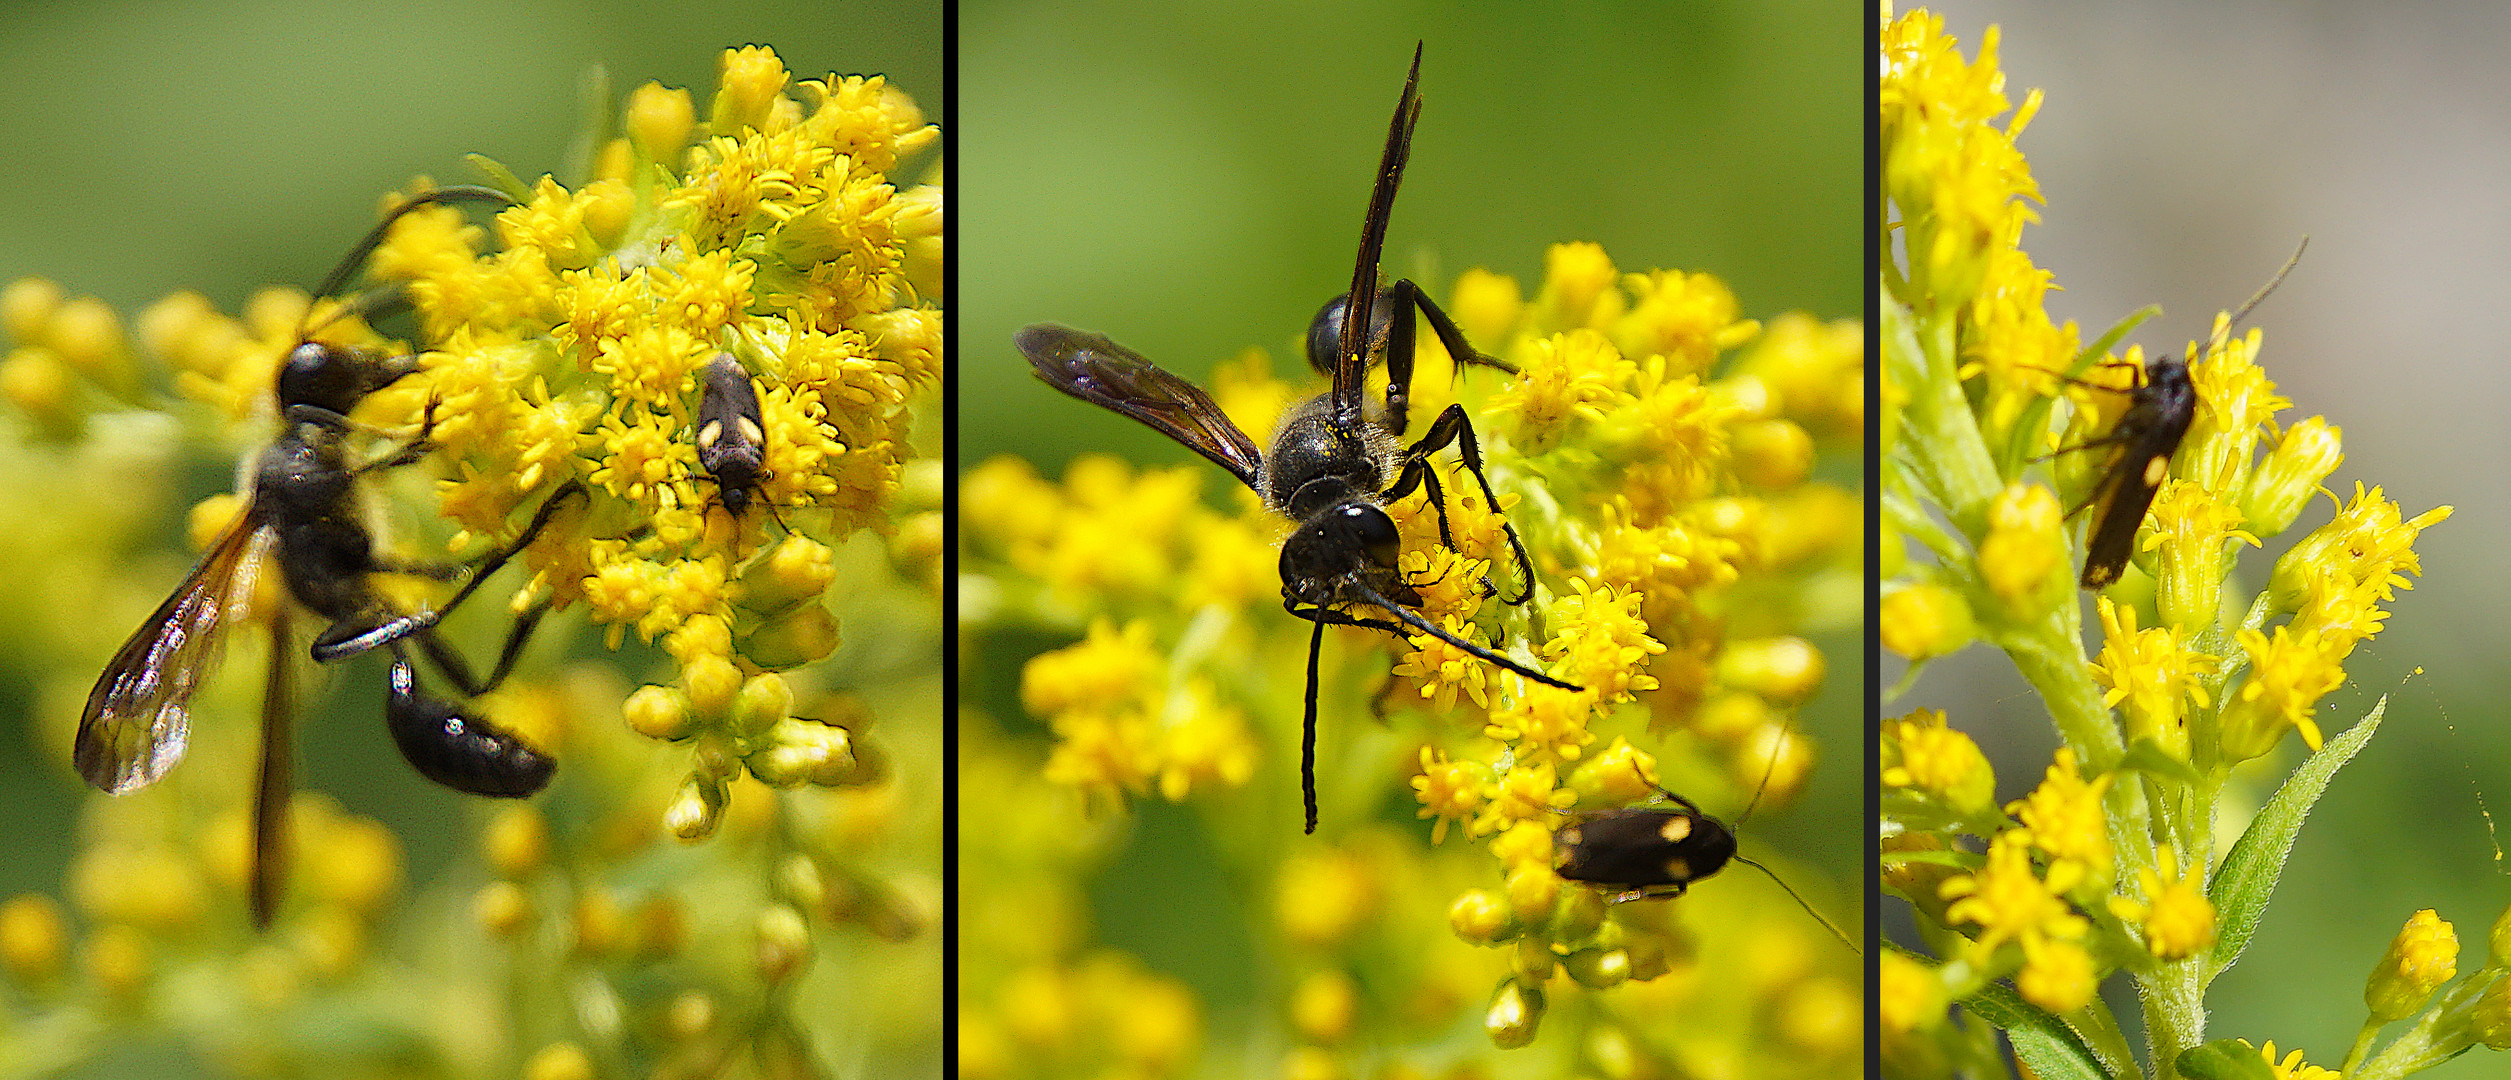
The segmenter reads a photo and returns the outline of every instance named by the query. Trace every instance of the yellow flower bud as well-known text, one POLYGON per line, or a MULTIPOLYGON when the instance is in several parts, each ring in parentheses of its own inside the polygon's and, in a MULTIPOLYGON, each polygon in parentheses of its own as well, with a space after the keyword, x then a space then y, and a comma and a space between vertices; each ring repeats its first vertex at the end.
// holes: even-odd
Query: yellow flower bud
POLYGON ((22 986, 40 986, 48 983, 60 973, 64 963, 68 938, 66 924, 58 903, 41 894, 21 894, 0 905, 0 962, 22 986))
POLYGON ((43 345, 48 341, 51 320, 63 301, 63 292, 57 283, 45 278, 27 277, 14 280, 0 290, 0 326, 19 345, 43 345))
POLYGON ((514 803, 500 807, 490 821, 483 837, 483 846, 491 864, 501 876, 519 878, 540 868, 547 858, 549 842, 547 820, 531 805, 514 803))
POLYGON ((1627 951, 1620 948, 1590 948, 1574 951, 1563 962, 1564 970, 1580 985, 1597 990, 1610 989, 1628 980, 1631 972, 1631 960, 1627 951))
POLYGON ((1811 697, 1822 681, 1825 665, 1821 652, 1801 637, 1780 637, 1730 642, 1717 661, 1717 676, 1725 684, 1753 691, 1776 704, 1799 704, 1811 697))
POLYGON ((1881 640, 1885 647, 1915 662, 1953 653, 1977 639, 1977 628, 1968 605, 1956 591, 1935 583, 1921 582, 1887 592, 1882 599, 1880 617, 1881 640))
POLYGON ((647 685, 630 694, 623 706, 626 721, 632 730, 649 738, 670 741, 686 738, 695 731, 686 693, 668 687, 647 685))
POLYGON ((636 148, 647 160, 668 164, 676 163, 694 125, 694 109, 689 91, 683 88, 668 88, 649 81, 632 91, 627 101, 625 128, 636 148))
POLYGON ((1449 923, 1456 936, 1467 942, 1480 945, 1498 944, 1515 936, 1521 925, 1508 904, 1497 894, 1487 889, 1471 889, 1458 896, 1449 908, 1449 923))
POLYGON ((786 69, 772 50, 761 46, 725 50, 720 67, 719 91, 713 103, 709 126, 713 133, 723 136, 739 135, 745 128, 770 131, 774 104, 784 90, 787 80, 786 69))
POLYGON ((1502 1049, 1522 1048, 1532 1042, 1540 1024, 1544 1009, 1544 996, 1539 986, 1524 985, 1514 978, 1501 982, 1486 1010, 1484 1028, 1494 1045, 1502 1049))
POLYGON ((763 980, 771 986, 785 982, 807 965, 811 955, 811 941, 809 929, 801 914, 790 906, 777 903, 760 914, 755 927, 757 964, 763 980))
POLYGON ((2243 498, 2242 509, 2250 530, 2261 537, 2276 535, 2288 528, 2344 457, 2341 448, 2341 430, 2321 416, 2312 416, 2289 427, 2252 478, 2243 498))
POLYGON ((1348 1037, 1353 1017, 1357 1007, 1357 990, 1350 977, 1338 971, 1321 971, 1305 977, 1292 989, 1289 1008, 1293 1028, 1304 1038, 1317 1043, 1334 1044, 1348 1037))
POLYGON ((2412 915, 2374 968, 2365 988, 2365 1001, 2374 1022, 2387 1023, 2415 1014, 2438 988, 2455 976, 2458 945, 2454 928, 2429 908, 2412 915))

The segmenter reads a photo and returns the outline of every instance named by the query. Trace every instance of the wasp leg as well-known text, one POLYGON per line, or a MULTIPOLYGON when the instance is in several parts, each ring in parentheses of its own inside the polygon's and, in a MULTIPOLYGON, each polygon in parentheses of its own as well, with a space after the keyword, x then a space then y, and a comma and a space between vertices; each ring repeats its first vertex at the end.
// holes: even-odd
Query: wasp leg
POLYGON ((467 600, 490 577, 537 538, 554 517, 561 503, 572 497, 590 497, 581 482, 570 480, 547 499, 515 540, 476 565, 462 588, 445 604, 433 610, 406 614, 391 614, 374 622, 346 621, 334 624, 317 637, 312 648, 313 659, 326 663, 381 647, 435 625, 467 600))
POLYGON ((289 618, 288 604, 275 605, 270 618, 270 643, 262 717, 262 743, 254 806, 252 870, 248 894, 250 912, 256 928, 266 930, 272 921, 287 879, 289 860, 289 818, 294 760, 292 736, 293 695, 288 656, 289 618))
MULTIPOLYGON (((1401 497, 1391 493, 1398 490, 1408 493, 1410 489, 1406 481, 1418 469, 1426 473, 1429 455, 1452 444, 1457 447, 1461 458, 1485 497, 1487 506, 1494 515, 1500 512, 1499 503, 1486 477, 1478 445, 1469 420, 1461 405, 1451 404, 1433 423, 1422 439, 1405 451, 1405 471, 1387 497, 1401 497)), ((1530 560, 1512 525, 1502 518, 1503 530, 1520 571, 1523 590, 1516 598, 1501 597, 1503 603, 1520 606, 1532 597, 1533 581, 1530 560)), ((1442 506, 1442 535, 1445 531, 1444 511, 1442 506)))
POLYGON ((1407 279, 1397 281, 1397 287, 1411 291, 1414 303, 1453 360, 1460 364, 1469 363, 1494 368, 1512 375, 1519 374, 1519 369, 1506 361, 1480 352, 1466 339, 1457 324, 1422 291, 1407 279))

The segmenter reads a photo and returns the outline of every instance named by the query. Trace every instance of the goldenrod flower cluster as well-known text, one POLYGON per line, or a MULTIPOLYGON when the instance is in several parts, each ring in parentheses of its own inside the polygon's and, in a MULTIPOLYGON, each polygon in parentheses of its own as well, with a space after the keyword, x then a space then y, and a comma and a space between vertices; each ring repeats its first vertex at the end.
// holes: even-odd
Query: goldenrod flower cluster
MULTIPOLYGON (((257 940, 241 924, 250 761, 242 735, 260 697, 259 678, 213 678, 196 698, 192 760, 147 794, 92 803, 90 834, 69 890, 87 930, 41 897, 0 905, 0 954, 55 1038, 38 1052, 72 1060, 96 1048, 80 1016, 138 1006, 250 1071, 311 1069, 278 1016, 310 1001, 363 1000, 374 1045, 419 1046, 450 1075, 572 1076, 712 1072, 738 1057, 778 1074, 815 1071, 834 1056, 938 1061, 939 685, 937 391, 943 372, 941 187, 891 179, 902 166, 931 170, 939 130, 880 77, 792 78, 769 48, 728 49, 711 103, 653 83, 635 89, 582 185, 521 181, 495 162, 474 162, 511 207, 428 206, 399 217, 346 296, 267 289, 231 318, 189 292, 151 306, 127 334, 109 309, 33 280, 0 291, 0 317, 16 346, 0 364, 11 481, 0 500, 67 507, 45 559, 78 600, 36 626, 65 676, 44 692, 48 729, 66 749, 87 681, 180 569, 122 563, 168 488, 182 423, 245 455, 271 438, 278 358, 307 337, 417 358, 418 370, 361 400, 349 440, 354 461, 424 438, 419 463, 359 475, 387 522, 378 553, 399 565, 463 564, 499 548, 565 489, 545 531, 446 628, 460 652, 492 651, 515 614, 553 610, 505 686, 465 706, 555 757, 558 779, 540 799, 480 812, 485 865, 415 898, 433 922, 403 918, 401 847, 389 829, 308 794, 295 799, 296 871, 276 927, 257 940), (747 513, 736 517, 698 455, 707 365, 727 354, 755 390, 764 467, 747 513), (659 647, 616 659, 540 662, 585 623, 659 647), (841 625, 881 643, 879 660, 832 679, 841 625), (386 340, 365 317, 407 306, 408 343, 386 340), (473 1001, 460 1009, 413 1009, 419 999, 473 1001)), ((377 575, 371 584, 403 611, 444 603, 452 586, 424 575, 377 575)), ((258 675, 269 636, 235 629, 227 669, 258 675)), ((244 504, 220 495, 195 510, 195 537, 211 534, 244 504)), ((279 574, 264 567, 257 613, 276 609, 279 574)), ((380 700, 349 710, 371 725, 380 700)))
MULTIPOLYGON (((2421 571, 2413 546, 2421 531, 2450 517, 2448 506, 2410 517, 2374 487, 2341 501, 2320 486, 2341 461, 2338 429, 2323 418, 2283 419, 2290 406, 2259 364, 2264 333, 2234 334, 2227 315, 2185 353, 2195 415, 2153 497, 2122 578, 2093 599, 2099 645, 2088 647, 2077 581, 2086 506, 2127 453, 2106 442, 2151 371, 2139 347, 2112 354, 2136 318, 2085 346, 2074 323, 2054 324, 2042 303, 2053 283, 2020 246, 2040 195, 2017 141, 2041 97, 2008 98, 1993 26, 1969 60, 1929 11, 1884 15, 1881 100, 1887 243, 1882 267, 1886 475, 1882 641, 1912 664, 1905 691, 1932 660, 1980 641, 2001 649, 2041 697, 2060 745, 2038 788, 2001 806, 1985 754, 1939 710, 1920 708, 1883 725, 1884 883, 1915 910, 1922 937, 1885 958, 1885 1058, 1897 1076, 1939 1076, 1976 1070, 1983 1023, 2006 1028, 2024 1063, 2043 1076, 2077 1063, 2108 1074, 2172 1075, 2196 1067, 2189 1055, 2262 1053, 2244 1043, 2205 1041, 2205 989, 2246 948, 2304 811, 2379 724, 2380 708, 2337 738, 2314 719, 2323 699, 2346 682, 2344 663, 2421 571), (2229 848, 2215 839, 2228 791, 2265 769, 2290 732, 2308 755, 2229 848), (2275 560, 2263 588, 2242 584, 2241 553, 2289 530, 2322 493, 2336 513, 2275 560), (2132 1049, 2096 989, 2115 973, 2136 981, 2148 1046, 2132 1049)), ((2409 931, 2368 994, 2373 1018, 2344 1073, 2353 1077, 2379 1024, 2413 1015, 2451 974, 2445 935, 2409 931)), ((2467 989, 2371 1064, 2386 1070, 2424 1059, 2435 1018, 2456 1007, 2456 1048, 2468 1046, 2467 989)), ((2296 1055, 2281 1063, 2266 1055, 2277 1076, 2310 1075, 2296 1055)))
MULTIPOLYGON (((1531 298, 1509 277, 1469 271, 1446 306, 1470 341, 1520 371, 1456 367, 1425 331, 1411 388, 1412 437, 1454 400, 1472 418, 1495 507, 1449 449, 1432 456, 1452 549, 1426 489, 1390 506, 1403 538, 1398 562, 1426 620, 1585 689, 1543 687, 1429 634, 1330 629, 1320 663, 1317 835, 1301 837, 1297 765, 1310 626, 1280 610, 1279 544, 1292 525, 1237 488, 1205 502, 1219 473, 1205 466, 1141 471, 1098 455, 1076 458, 1059 483, 1012 458, 981 463, 965 479, 963 623, 977 652, 1017 627, 1071 642, 1026 660, 1017 699, 1052 740, 1032 753, 997 735, 982 741, 1101 814, 1149 796, 1193 806, 1239 879, 1271 882, 1269 941, 1285 977, 1263 1006, 1291 1033, 1283 1069, 1296 1076, 1346 1074, 1372 1048, 1418 1046, 1473 1009, 1493 1044, 1633 1062, 1720 1062, 1749 1071, 1850 1069, 1858 1049, 1855 956, 1765 882, 1706 881, 1680 901, 1628 901, 1555 875, 1553 831, 1585 812, 1659 801, 1660 782, 1725 812, 1784 804, 1803 786, 1815 752, 1796 715, 1825 680, 1826 654, 1806 637, 1855 625, 1862 511, 1851 468, 1865 423, 1860 326, 1788 314, 1765 324, 1741 317, 1728 287, 1708 274, 1619 272, 1594 244, 1552 248, 1544 281, 1531 298), (1502 526, 1521 537, 1532 562, 1531 602, 1504 602, 1528 588, 1502 526), (1586 1033, 1537 1039, 1549 1012, 1586 1033), (1546 1002, 1594 993, 1596 1007, 1552 1010, 1546 1002), (1415 824, 1389 820, 1398 798, 1415 824)), ((1286 408, 1322 388, 1277 380, 1253 351, 1194 378, 1263 447, 1286 408)), ((1780 871, 1825 909, 1848 909, 1810 868, 1779 861, 1780 871)), ((984 1026, 1007 1025, 1008 1002, 980 1007, 984 1026)))

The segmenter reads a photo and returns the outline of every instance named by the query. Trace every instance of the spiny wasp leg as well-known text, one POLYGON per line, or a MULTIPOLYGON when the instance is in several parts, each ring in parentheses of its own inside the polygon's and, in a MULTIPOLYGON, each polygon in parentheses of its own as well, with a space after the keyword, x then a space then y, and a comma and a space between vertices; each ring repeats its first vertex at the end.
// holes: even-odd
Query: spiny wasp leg
MULTIPOLYGON (((1416 360, 1417 332, 1412 319, 1415 311, 1425 318, 1454 363, 1490 367, 1513 375, 1519 372, 1514 365, 1476 350, 1453 320, 1411 279, 1398 279, 1379 288, 1372 306, 1366 348, 1369 356, 1383 356, 1388 374, 1386 395, 1387 427, 1399 433, 1408 425, 1409 390, 1416 360)), ((1312 367, 1330 377, 1335 375, 1342 327, 1350 309, 1350 293, 1329 300, 1312 321, 1306 348, 1312 367)))
MULTIPOLYGON (((382 647, 436 625, 468 599, 490 577, 535 540, 548 525, 563 502, 571 498, 588 496, 581 482, 570 480, 547 498, 518 537, 470 569, 468 581, 443 605, 432 610, 403 614, 392 614, 375 621, 345 620, 333 624, 318 636, 311 649, 312 658, 321 662, 331 662, 382 647)), ((405 567, 391 567, 399 572, 411 572, 405 567)))
MULTIPOLYGON (((1499 513, 1499 502, 1485 475, 1481 454, 1470 421, 1461 404, 1451 404, 1442 412, 1422 438, 1405 451, 1403 469, 1396 484, 1383 496, 1389 502, 1407 495, 1416 484, 1428 484, 1438 510, 1442 541, 1452 550, 1456 547, 1449 535, 1446 511, 1429 463, 1430 455, 1452 444, 1458 448, 1460 458, 1486 499, 1486 508, 1493 514, 1499 513)), ((1516 598, 1501 597, 1502 601, 1515 607, 1531 599, 1533 587, 1530 559, 1512 525, 1502 518, 1502 527, 1517 565, 1523 591, 1516 598)))

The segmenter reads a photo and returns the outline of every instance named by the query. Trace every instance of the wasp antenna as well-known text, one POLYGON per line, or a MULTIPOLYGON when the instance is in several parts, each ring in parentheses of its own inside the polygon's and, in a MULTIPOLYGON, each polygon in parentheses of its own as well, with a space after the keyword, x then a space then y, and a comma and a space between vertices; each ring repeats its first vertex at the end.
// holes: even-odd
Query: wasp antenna
MULTIPOLYGON (((309 299, 309 314, 311 302, 334 296, 389 234, 392 227, 401 217, 424 206, 457 202, 493 202, 510 207, 517 204, 513 198, 493 188, 471 185, 452 185, 423 192, 394 208, 356 244, 325 278, 309 299)), ((311 334, 317 327, 304 332, 311 334)))
POLYGON ((1489 648, 1462 638, 1422 618, 1419 614, 1380 595, 1365 584, 1354 581, 1349 586, 1365 600, 1388 611, 1410 626, 1517 674, 1544 684, 1580 693, 1584 688, 1531 669, 1489 648))
POLYGON ((2292 254, 2266 284, 2241 305, 2232 315, 2227 324, 2226 334, 2230 333, 2230 327, 2236 326, 2259 304, 2276 289, 2298 262, 2307 247, 2309 237, 2305 234, 2292 254))
POLYGON ((1835 924, 1817 910, 1786 882, 1764 865, 1739 855, 1732 856, 1732 861, 1744 864, 1760 871, 1784 891, 1809 915, 1822 925, 1837 938, 1853 953, 1862 956, 1862 952, 1850 937, 1835 924))

